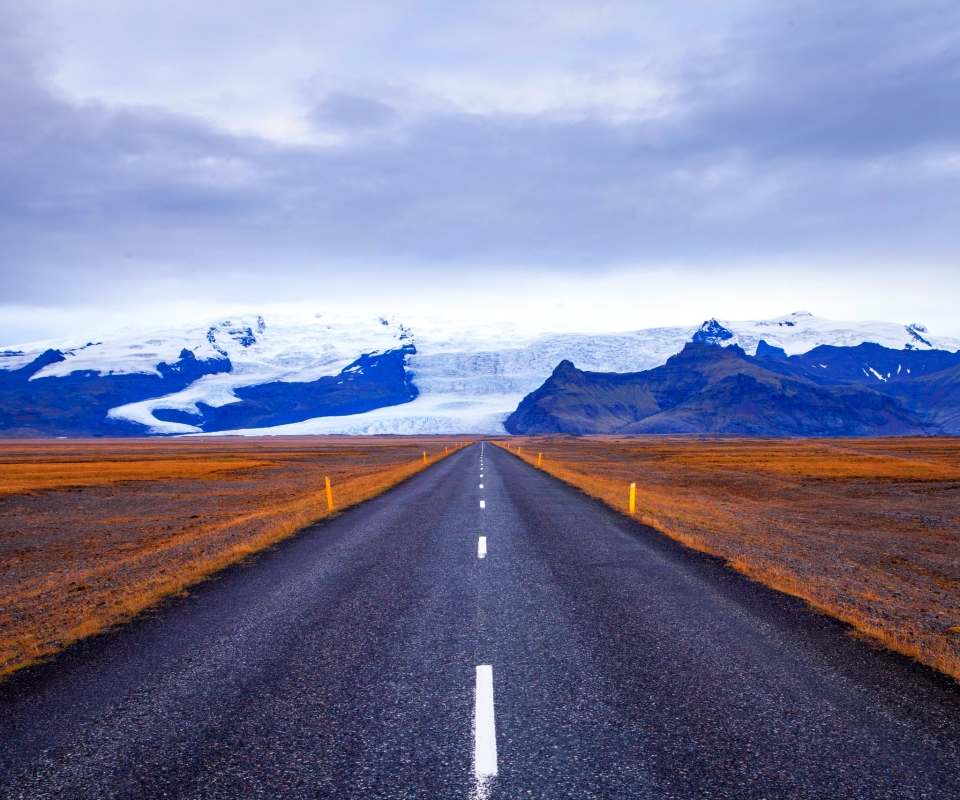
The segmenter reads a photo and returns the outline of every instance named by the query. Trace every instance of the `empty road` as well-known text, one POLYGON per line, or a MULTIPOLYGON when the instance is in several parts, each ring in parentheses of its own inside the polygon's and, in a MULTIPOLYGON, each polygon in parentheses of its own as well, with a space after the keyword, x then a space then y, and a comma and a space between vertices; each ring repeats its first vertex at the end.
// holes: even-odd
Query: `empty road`
POLYGON ((801 603, 751 583, 711 558, 689 552, 488 444, 475 444, 370 502, 314 527, 118 631, 75 646, 53 663, 26 670, 0 686, 0 798, 457 798, 960 798, 960 693, 954 683, 908 661, 851 639, 840 624, 809 612, 801 603))

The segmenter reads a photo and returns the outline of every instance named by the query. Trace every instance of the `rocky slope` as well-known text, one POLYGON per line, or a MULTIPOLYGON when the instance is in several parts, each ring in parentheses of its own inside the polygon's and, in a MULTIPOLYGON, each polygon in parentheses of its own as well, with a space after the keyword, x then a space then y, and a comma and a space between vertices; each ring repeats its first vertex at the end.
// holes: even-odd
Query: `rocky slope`
POLYGON ((936 409, 957 406, 960 356, 953 353, 912 354, 874 346, 865 354, 880 366, 900 357, 902 377, 896 382, 861 380, 863 353, 843 346, 811 357, 789 356, 760 348, 761 357, 750 357, 737 345, 725 347, 698 341, 689 343, 663 366, 642 372, 621 374, 582 371, 564 360, 542 386, 526 397, 504 423, 508 433, 633 434, 698 433, 769 436, 874 436, 954 433, 952 418, 936 409), (926 370, 952 363, 958 365, 926 374, 926 370), (907 360, 913 365, 909 374, 902 367, 907 360))

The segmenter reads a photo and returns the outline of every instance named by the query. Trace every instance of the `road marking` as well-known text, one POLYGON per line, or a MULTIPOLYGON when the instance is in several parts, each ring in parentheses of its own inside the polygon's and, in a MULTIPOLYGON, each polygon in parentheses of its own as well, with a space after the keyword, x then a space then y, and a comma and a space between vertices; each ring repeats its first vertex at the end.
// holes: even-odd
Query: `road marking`
POLYGON ((497 757, 492 670, 492 665, 478 665, 476 672, 475 740, 475 773, 478 778, 497 776, 497 757))
POLYGON ((481 489, 485 488, 484 487, 482 483, 480 485, 479 483, 479 488, 481 489))
POLYGON ((487 545, 485 536, 480 536, 478 542, 478 558, 482 559, 486 557, 487 553, 487 545))
POLYGON ((484 500, 480 500, 480 508, 483 509, 485 508, 485 502, 484 500))

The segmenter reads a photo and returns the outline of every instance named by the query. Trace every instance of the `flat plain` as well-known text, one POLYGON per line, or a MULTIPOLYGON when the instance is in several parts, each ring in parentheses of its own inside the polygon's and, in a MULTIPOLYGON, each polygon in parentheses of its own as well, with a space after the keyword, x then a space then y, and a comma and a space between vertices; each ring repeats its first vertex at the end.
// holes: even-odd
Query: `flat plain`
POLYGON ((960 438, 922 438, 774 440, 546 436, 513 438, 500 444, 534 465, 542 456, 541 469, 627 513, 630 483, 636 483, 636 516, 641 521, 692 548, 724 558, 729 565, 757 581, 808 601, 814 608, 849 623, 861 635, 960 679, 960 438))
POLYGON ((210 800, 261 797, 411 798, 556 798, 876 800, 954 798, 960 777, 960 684, 907 658, 850 637, 848 627, 669 538, 494 447, 477 445, 460 450, 377 497, 314 525, 115 630, 72 647, 53 662, 17 672, 0 685, 0 796, 14 798, 203 798, 210 800), (483 672, 488 678, 485 705, 476 689, 483 672), (486 557, 479 558, 479 537, 487 541, 486 557))
POLYGON ((169 596, 335 512, 374 496, 424 468, 423 452, 431 465, 461 442, 435 437, 224 438, 153 440, 21 440, 0 442, 0 677, 56 652, 72 642, 124 622, 169 596), (328 511, 324 478, 332 481, 335 511, 328 511))

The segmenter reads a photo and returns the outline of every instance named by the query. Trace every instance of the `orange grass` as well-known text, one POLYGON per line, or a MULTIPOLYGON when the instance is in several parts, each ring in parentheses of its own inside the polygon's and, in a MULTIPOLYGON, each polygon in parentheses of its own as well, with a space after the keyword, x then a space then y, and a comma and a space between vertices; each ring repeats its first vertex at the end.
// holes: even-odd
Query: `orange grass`
POLYGON ((960 440, 940 438, 857 440, 702 440, 677 438, 517 437, 501 444, 533 465, 542 451, 543 470, 626 513, 629 483, 637 482, 636 518, 694 549, 720 556, 745 575, 809 602, 813 607, 851 624, 858 632, 960 679, 960 440))
POLYGON ((292 439, 147 440, 59 442, 0 442, 0 677, 54 653, 73 642, 128 620, 165 598, 339 510, 370 498, 425 468, 421 453, 427 451, 430 465, 457 449, 459 442, 433 438, 389 438, 307 437, 292 439), (333 483, 335 511, 328 511, 324 483, 328 475, 333 483))

